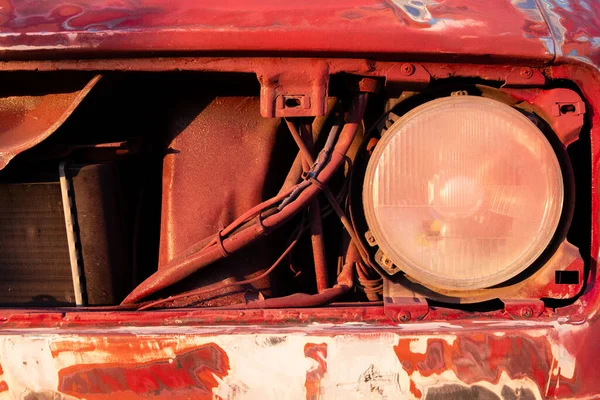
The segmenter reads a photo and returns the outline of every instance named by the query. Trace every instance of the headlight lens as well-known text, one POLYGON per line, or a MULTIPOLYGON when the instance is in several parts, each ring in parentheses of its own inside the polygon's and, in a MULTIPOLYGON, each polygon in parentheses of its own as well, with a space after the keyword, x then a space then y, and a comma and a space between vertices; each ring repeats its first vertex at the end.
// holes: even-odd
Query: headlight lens
POLYGON ((558 226, 562 209, 564 192, 561 168, 556 155, 543 133, 526 117, 514 109, 498 101, 474 96, 459 96, 438 99, 417 107, 395 122, 377 145, 368 165, 364 183, 363 200, 367 222, 382 251, 402 270, 422 283, 442 288, 463 290, 484 288, 501 283, 520 273, 535 261, 549 244, 558 226))

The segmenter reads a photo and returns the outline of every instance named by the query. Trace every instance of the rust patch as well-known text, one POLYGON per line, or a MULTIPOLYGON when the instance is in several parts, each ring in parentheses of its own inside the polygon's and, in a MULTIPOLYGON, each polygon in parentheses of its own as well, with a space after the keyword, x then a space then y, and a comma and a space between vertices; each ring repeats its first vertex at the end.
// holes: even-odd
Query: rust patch
POLYGON ((67 394, 90 399, 103 397, 110 393, 118 394, 119 399, 130 398, 148 395, 164 395, 168 394, 170 399, 181 398, 213 399, 212 391, 218 384, 218 379, 224 378, 228 373, 230 368, 228 356, 222 348, 213 343, 209 343, 193 350, 168 358, 139 364, 123 362, 108 364, 77 365, 65 368, 59 371, 59 390, 67 394))
MULTIPOLYGON (((410 345, 412 340, 400 339, 394 350, 404 370, 410 375, 416 372, 425 377, 435 374, 441 374, 447 370, 453 371, 460 380, 469 385, 482 381, 487 381, 494 384, 499 382, 501 373, 505 371, 514 379, 527 377, 531 379, 541 388, 545 388, 548 380, 551 367, 552 355, 551 351, 546 340, 541 340, 523 335, 517 335, 496 337, 490 335, 478 334, 467 337, 458 336, 451 345, 444 339, 432 338, 427 340, 426 350, 424 354, 411 352, 410 345)), ((416 397, 420 397, 420 391, 411 380, 411 391, 416 397)))
POLYGON ((322 343, 318 344, 312 343, 307 343, 304 348, 305 357, 310 358, 318 362, 318 366, 307 371, 306 376, 305 389, 306 387, 306 396, 307 400, 320 399, 321 381, 327 370, 327 364, 326 360, 327 356, 327 343, 322 343))

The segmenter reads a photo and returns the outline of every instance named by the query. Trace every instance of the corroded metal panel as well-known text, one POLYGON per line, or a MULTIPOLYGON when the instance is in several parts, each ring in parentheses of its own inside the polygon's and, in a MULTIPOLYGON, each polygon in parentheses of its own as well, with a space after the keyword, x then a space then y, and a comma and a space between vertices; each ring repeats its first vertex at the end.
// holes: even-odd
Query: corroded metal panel
POLYGON ((586 351, 585 343, 574 344, 572 340, 588 337, 590 325, 550 324, 499 321, 480 324, 429 323, 413 325, 380 327, 369 324, 312 324, 302 327, 273 328, 254 326, 157 327, 120 328, 102 331, 83 329, 62 331, 38 330, 35 335, 25 335, 15 331, 0 335, 0 398, 17 398, 25 394, 55 394, 49 398, 132 399, 153 396, 172 399, 195 398, 252 399, 343 398, 354 399, 377 398, 429 398, 460 399, 479 395, 475 398, 534 399, 591 395, 598 384, 585 375, 591 366, 582 364, 578 357, 586 351))

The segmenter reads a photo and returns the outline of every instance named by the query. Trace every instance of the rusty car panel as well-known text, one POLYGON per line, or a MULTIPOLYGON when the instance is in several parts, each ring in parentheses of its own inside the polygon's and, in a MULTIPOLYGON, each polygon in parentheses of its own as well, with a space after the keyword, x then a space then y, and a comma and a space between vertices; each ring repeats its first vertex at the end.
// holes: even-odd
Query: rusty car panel
POLYGON ((132 328, 124 327, 101 331, 91 328, 59 331, 37 330, 34 336, 24 336, 8 330, 0 339, 0 358, 4 397, 13 398, 23 394, 45 396, 51 393, 57 398, 103 399, 112 396, 129 399, 157 396, 172 398, 308 398, 424 398, 428 399, 497 398, 534 399, 593 395, 598 389, 598 382, 589 375, 595 364, 582 364, 579 359, 598 347, 587 334, 592 326, 558 323, 546 324, 491 322, 482 324, 427 323, 409 326, 382 327, 364 323, 326 324, 315 323, 296 327, 224 326, 132 328))
MULTIPOLYGON (((574 139, 585 122, 591 138, 591 242, 583 281, 570 287, 566 302, 527 313, 531 303, 517 302, 513 309, 467 312, 455 308, 429 307, 421 322, 399 323, 389 318, 380 304, 278 309, 187 309, 132 311, 128 308, 0 310, 0 399, 132 399, 158 397, 173 399, 338 398, 513 399, 598 398, 600 391, 600 290, 596 271, 600 244, 600 68, 600 5, 588 1, 524 0, 485 2, 466 0, 368 0, 318 1, 301 4, 273 0, 244 2, 200 1, 118 0, 113 2, 49 0, 44 2, 5 0, 0 15, 0 71, 172 71, 254 73, 260 85, 261 97, 247 98, 237 110, 244 117, 232 125, 222 123, 234 100, 214 98, 215 113, 207 117, 210 127, 223 127, 239 135, 222 140, 203 137, 202 116, 185 120, 185 132, 171 143, 173 151, 165 157, 163 186, 166 193, 176 182, 194 182, 195 191, 172 192, 164 203, 161 266, 232 218, 225 209, 186 209, 202 196, 208 201, 216 194, 201 191, 204 184, 218 178, 234 186, 236 167, 252 165, 252 176, 241 176, 249 195, 231 201, 241 212, 259 201, 263 188, 258 185, 269 170, 268 159, 260 157, 272 150, 279 127, 275 121, 259 117, 292 116, 279 106, 287 95, 309 100, 311 116, 325 114, 329 78, 335 74, 351 74, 416 89, 443 78, 476 77, 499 84, 506 93, 543 84, 548 79, 573 82, 587 109, 564 129, 564 144, 574 139), (246 146, 255 152, 232 162, 230 170, 195 181, 191 173, 207 168, 193 153, 179 152, 177 147, 187 141, 213 155, 249 137, 246 127, 256 125, 268 135, 246 146), (215 222, 198 233, 195 220, 204 213, 215 222)), ((60 126, 99 78, 95 78, 82 89, 36 104, 51 111, 51 127, 60 126)), ((0 134, 0 169, 15 154, 48 137, 53 130, 44 125, 24 145, 0 134)), ((575 270, 585 270, 579 257, 575 270)))

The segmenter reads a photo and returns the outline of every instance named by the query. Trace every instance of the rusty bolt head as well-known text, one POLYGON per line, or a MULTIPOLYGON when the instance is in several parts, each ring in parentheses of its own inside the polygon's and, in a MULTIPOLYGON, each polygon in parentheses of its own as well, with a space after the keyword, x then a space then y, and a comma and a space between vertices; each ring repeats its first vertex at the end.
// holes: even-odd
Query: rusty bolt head
POLYGON ((408 76, 412 75, 415 71, 415 69, 414 65, 408 63, 401 65, 401 73, 404 75, 408 76))
POLYGON ((531 318, 533 315, 533 310, 529 307, 523 307, 521 310, 521 316, 524 318, 531 318))
POLYGON ((407 322, 411 320, 411 314, 410 312, 406 310, 403 310, 399 312, 397 317, 400 322, 407 322))
POLYGON ((521 77, 527 79, 531 78, 533 75, 533 70, 529 67, 523 67, 520 72, 521 77))

